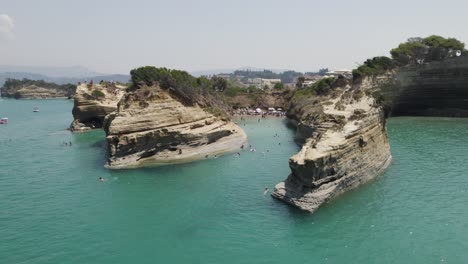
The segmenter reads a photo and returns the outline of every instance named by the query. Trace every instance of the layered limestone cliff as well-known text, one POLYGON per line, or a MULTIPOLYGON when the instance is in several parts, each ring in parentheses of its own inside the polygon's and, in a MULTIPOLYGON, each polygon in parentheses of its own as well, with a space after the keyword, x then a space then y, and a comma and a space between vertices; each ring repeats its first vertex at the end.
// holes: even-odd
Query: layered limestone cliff
POLYGON ((378 106, 369 92, 375 84, 374 80, 365 79, 361 84, 352 87, 348 84, 343 83, 341 87, 335 87, 331 96, 322 96, 300 105, 293 105, 289 112, 298 120, 297 141, 303 143, 301 151, 289 159, 291 173, 285 181, 276 185, 272 196, 291 204, 303 210, 314 212, 319 206, 340 194, 372 179, 379 175, 391 162, 391 157, 386 130, 384 111, 378 106))
POLYGON ((76 92, 74 98, 74 106, 72 112, 74 119, 70 127, 71 130, 76 132, 89 130, 95 128, 101 128, 104 120, 105 116, 109 114, 117 109, 117 104, 124 94, 126 87, 124 86, 108 83, 97 84, 88 84, 84 83, 77 86, 76 92))
POLYGON ((398 69, 395 74, 393 83, 385 85, 380 88, 384 94, 391 95, 391 115, 396 116, 407 115, 428 116, 468 117, 468 56, 449 59, 442 61, 437 61, 426 64, 409 66, 398 69))
POLYGON ((202 108, 198 104, 186 105, 169 91, 156 86, 149 87, 145 86, 126 94, 119 103, 117 111, 107 116, 105 122, 104 127, 107 137, 109 157, 107 165, 110 168, 128 168, 146 165, 157 165, 187 162, 214 156, 230 151, 238 150, 246 141, 246 135, 241 128, 226 118, 219 116, 220 112, 213 108, 202 108))

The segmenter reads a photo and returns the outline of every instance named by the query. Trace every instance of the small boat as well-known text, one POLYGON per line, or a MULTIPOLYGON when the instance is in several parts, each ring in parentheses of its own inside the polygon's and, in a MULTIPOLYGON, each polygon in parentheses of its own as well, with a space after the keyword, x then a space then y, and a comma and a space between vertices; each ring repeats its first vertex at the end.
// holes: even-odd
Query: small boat
POLYGON ((39 108, 35 107, 33 108, 33 112, 39 112, 39 108))
POLYGON ((4 117, 5 118, 0 118, 0 124, 7 124, 8 122, 8 118, 4 117))

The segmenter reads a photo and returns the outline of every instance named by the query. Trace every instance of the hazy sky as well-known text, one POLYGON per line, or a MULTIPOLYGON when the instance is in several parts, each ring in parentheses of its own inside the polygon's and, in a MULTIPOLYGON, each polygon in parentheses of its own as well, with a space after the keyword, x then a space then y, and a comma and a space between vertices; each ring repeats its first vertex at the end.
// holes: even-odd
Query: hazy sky
POLYGON ((316 70, 321 67, 337 68, 352 68, 370 56, 388 55, 390 49, 410 37, 437 34, 447 37, 455 37, 468 43, 468 0, 395 0, 389 1, 371 0, 315 1, 237 0, 233 1, 211 0, 186 1, 178 0, 131 0, 0 0, 0 64, 58 66, 82 65, 96 71, 108 73, 127 73, 132 68, 144 65, 163 66, 191 71, 215 69, 236 68, 247 66, 305 71, 316 70))

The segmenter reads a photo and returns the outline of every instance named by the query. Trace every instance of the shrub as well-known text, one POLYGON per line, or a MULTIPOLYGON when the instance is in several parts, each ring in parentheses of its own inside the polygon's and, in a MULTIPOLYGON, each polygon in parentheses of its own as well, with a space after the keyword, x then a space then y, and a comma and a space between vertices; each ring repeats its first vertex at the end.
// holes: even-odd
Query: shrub
POLYGON ((96 99, 100 98, 105 97, 105 95, 102 91, 95 89, 92 92, 92 96, 96 98, 96 99))
POLYGON ((247 91, 247 89, 239 87, 233 87, 229 88, 224 91, 224 95, 225 95, 229 97, 234 97, 240 94, 246 93, 247 91))
POLYGON ((275 89, 283 89, 284 88, 284 84, 281 82, 277 82, 279 83, 275 83, 274 88, 275 89))
POLYGON ((327 77, 329 78, 323 78, 306 88, 302 89, 296 91, 293 97, 293 99, 299 99, 316 95, 324 95, 328 94, 331 90, 331 85, 335 82, 336 78, 332 77, 327 77))
POLYGON ((371 59, 366 60, 363 65, 360 66, 352 71, 353 77, 355 79, 367 76, 381 74, 387 71, 395 68, 396 66, 393 60, 390 58, 383 56, 379 57, 375 57, 371 59))

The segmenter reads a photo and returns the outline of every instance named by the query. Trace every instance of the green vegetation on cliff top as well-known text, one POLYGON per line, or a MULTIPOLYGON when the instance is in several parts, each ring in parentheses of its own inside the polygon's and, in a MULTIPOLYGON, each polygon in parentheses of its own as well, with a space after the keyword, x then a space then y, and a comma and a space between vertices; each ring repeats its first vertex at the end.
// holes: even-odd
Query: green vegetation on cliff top
POLYGON ((294 94, 293 99, 294 100, 300 100, 300 99, 309 97, 317 95, 324 95, 330 92, 332 84, 336 81, 336 78, 332 77, 327 77, 321 79, 310 86, 302 89, 297 90, 294 94))
POLYGON ((450 58, 468 55, 468 52, 465 48, 465 44, 454 38, 445 38, 435 35, 424 38, 411 38, 390 51, 392 58, 384 57, 376 57, 366 60, 364 64, 353 70, 353 77, 356 79, 366 76, 381 74, 389 70, 402 66, 427 63, 434 61, 441 61, 450 58))
POLYGON ((130 71, 132 84, 128 91, 134 91, 146 86, 153 86, 157 85, 163 89, 168 91, 179 99, 183 103, 189 105, 197 104, 213 114, 222 118, 227 118, 226 112, 229 111, 221 96, 221 92, 227 89, 228 84, 225 79, 215 77, 211 79, 204 77, 195 77, 184 71, 162 68, 158 68, 151 66, 144 66, 130 71))

